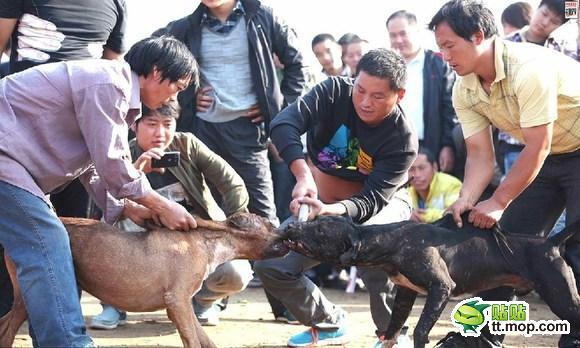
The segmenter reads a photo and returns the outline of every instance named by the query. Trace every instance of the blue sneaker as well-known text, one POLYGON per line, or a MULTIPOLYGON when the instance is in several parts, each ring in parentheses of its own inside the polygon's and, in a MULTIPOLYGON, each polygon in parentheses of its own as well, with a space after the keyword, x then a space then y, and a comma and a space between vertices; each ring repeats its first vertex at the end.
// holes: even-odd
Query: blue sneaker
POLYGON ((287 344, 290 347, 303 347, 307 346, 312 347, 328 346, 333 345, 343 345, 349 342, 349 340, 346 335, 346 330, 344 326, 334 330, 320 330, 314 327, 301 333, 295 335, 290 338, 287 344))
POLYGON ((122 312, 113 307, 109 305, 103 304, 103 308, 102 312, 98 315, 92 317, 90 326, 89 327, 93 329, 110 330, 117 328, 120 325, 125 325, 127 316, 126 312, 122 312))

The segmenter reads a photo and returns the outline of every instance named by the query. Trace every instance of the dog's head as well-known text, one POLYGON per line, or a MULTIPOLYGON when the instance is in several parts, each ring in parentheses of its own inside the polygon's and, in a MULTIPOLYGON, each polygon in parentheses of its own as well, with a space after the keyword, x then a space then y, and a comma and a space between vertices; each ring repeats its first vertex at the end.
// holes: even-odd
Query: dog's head
POLYGON ((235 244, 240 254, 240 258, 255 259, 264 259, 285 256, 289 250, 284 242, 279 230, 274 227, 266 218, 250 213, 236 213, 228 218, 226 222, 229 232, 236 239, 235 244))
POLYGON ((314 259, 335 264, 348 264, 350 260, 360 247, 359 231, 350 218, 335 216, 319 216, 315 220, 307 222, 297 222, 289 224, 283 231, 283 236, 289 248, 299 253, 314 259))

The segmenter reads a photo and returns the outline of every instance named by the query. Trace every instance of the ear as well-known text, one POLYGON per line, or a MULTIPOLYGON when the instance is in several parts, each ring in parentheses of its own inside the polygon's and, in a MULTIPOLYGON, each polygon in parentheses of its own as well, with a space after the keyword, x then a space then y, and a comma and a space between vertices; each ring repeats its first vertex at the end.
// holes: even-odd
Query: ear
POLYGON ((484 32, 480 29, 479 28, 476 32, 475 31, 471 37, 471 41, 476 45, 480 45, 485 39, 485 35, 484 32))
POLYGON ((401 90, 400 88, 398 92, 397 90, 397 103, 400 103, 403 99, 406 93, 406 90, 403 88, 401 88, 401 90))
POLYGON ((243 230, 259 229, 261 224, 256 218, 257 216, 251 214, 245 213, 237 213, 227 218, 227 225, 243 230))

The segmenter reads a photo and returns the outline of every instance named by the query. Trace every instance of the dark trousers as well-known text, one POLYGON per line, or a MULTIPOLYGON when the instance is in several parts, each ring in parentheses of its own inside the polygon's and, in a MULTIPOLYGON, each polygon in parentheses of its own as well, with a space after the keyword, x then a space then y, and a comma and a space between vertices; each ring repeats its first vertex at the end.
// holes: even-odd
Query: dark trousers
MULTIPOLYGON (((567 212, 566 222, 567 226, 580 219, 580 150, 571 153, 559 155, 549 155, 536 179, 510 205, 504 213, 500 221, 501 226, 507 231, 538 236, 547 236, 565 208, 567 212)), ((576 279, 577 286, 580 290, 580 233, 569 239, 566 245, 565 259, 572 269, 576 279)), ((491 290, 480 296, 485 300, 510 300, 514 292, 503 288, 491 290)), ((580 329, 572 327, 571 333, 576 336, 580 329)))

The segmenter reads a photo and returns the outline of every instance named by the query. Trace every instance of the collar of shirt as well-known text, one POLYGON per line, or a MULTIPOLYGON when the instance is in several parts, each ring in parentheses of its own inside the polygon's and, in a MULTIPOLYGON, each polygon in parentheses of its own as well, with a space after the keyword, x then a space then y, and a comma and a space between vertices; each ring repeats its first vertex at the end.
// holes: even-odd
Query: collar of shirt
POLYGON ((238 0, 232 11, 228 17, 223 23, 208 11, 207 7, 204 7, 204 10, 202 16, 201 24, 207 26, 209 30, 217 33, 224 34, 228 33, 232 30, 242 17, 245 13, 242 3, 238 0))
MULTIPOLYGON (((505 45, 502 39, 496 37, 493 38, 494 52, 494 63, 496 76, 493 82, 494 84, 506 78, 505 69, 505 61, 506 57, 504 57, 505 45)), ((480 84, 478 76, 474 72, 462 78, 465 87, 473 91, 477 89, 480 84)))
POLYGON ((409 62, 407 64, 408 67, 413 66, 418 66, 422 69, 424 64, 425 58, 425 52, 423 48, 420 48, 416 56, 409 62))
POLYGON ((131 126, 141 115, 141 108, 140 91, 139 76, 133 71, 131 71, 131 94, 129 102, 129 109, 127 115, 125 119, 127 125, 131 126))

